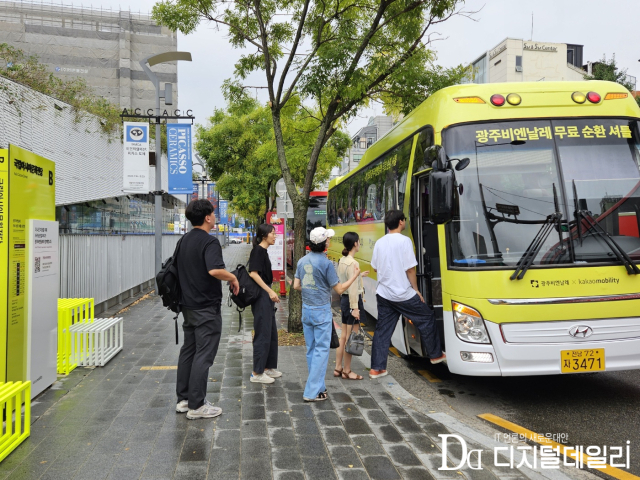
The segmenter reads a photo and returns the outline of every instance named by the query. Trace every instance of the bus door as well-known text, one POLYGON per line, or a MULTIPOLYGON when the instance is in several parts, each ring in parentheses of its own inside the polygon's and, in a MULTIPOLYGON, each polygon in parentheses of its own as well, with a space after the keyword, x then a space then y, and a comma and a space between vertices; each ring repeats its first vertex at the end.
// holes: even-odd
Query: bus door
MULTIPOLYGON (((428 203, 428 185, 429 175, 415 177, 412 183, 411 225, 418 265, 417 272, 418 286, 428 306, 435 311, 437 324, 441 339, 444 340, 441 277, 439 251, 438 226, 429 221, 428 203)), ((418 353, 423 354, 419 333, 413 324, 407 321, 407 341, 409 346, 418 353)))

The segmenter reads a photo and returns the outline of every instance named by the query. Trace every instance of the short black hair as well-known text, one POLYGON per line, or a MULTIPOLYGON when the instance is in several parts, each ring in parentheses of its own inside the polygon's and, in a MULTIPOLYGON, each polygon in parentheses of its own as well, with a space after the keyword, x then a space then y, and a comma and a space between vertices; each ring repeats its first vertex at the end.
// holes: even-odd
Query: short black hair
POLYGON ((191 222, 192 226, 196 227, 201 226, 204 222, 206 216, 211 215, 214 211, 213 206, 209 200, 205 199, 198 199, 190 202, 186 208, 185 213, 186 218, 191 222))
POLYGON ((258 226, 253 242, 254 247, 260 244, 264 238, 268 236, 271 232, 275 230, 275 226, 268 224, 262 224, 258 226))
POLYGON ((318 253, 322 253, 325 251, 326 247, 326 240, 322 242, 317 244, 316 244, 312 242, 309 242, 309 249, 313 252, 318 253))
POLYGON ((386 212, 385 219, 385 223, 386 227, 390 230, 394 230, 398 228, 400 220, 406 220, 404 213, 400 210, 390 210, 386 212))

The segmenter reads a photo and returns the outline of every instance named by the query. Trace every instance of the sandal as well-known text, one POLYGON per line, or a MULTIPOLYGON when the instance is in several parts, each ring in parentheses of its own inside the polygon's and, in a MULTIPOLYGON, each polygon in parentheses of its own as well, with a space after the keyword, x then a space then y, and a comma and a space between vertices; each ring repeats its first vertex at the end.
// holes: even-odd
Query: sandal
POLYGON ((334 377, 341 377, 343 373, 343 369, 341 369, 335 368, 333 373, 334 377))
POLYGON ((328 398, 328 394, 326 390, 325 391, 318 394, 316 398, 312 399, 302 397, 305 402, 314 402, 323 401, 327 399, 328 398))
POLYGON ((362 380, 363 378, 363 376, 356 374, 352 371, 347 372, 343 371, 342 374, 342 379, 353 380, 362 380), (354 373, 355 377, 351 377, 350 375, 354 373))

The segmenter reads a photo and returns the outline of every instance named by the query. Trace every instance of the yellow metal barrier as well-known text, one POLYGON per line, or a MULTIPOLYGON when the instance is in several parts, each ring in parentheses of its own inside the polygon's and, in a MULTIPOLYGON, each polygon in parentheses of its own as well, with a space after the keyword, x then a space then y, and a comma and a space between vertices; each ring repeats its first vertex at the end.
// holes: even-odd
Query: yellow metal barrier
POLYGON ((73 362, 72 353, 72 342, 70 329, 72 325, 80 323, 93 323, 94 315, 94 298, 60 298, 58 301, 58 341, 57 374, 68 375, 78 364, 73 362))
POLYGON ((0 383, 0 411, 2 412, 4 420, 4 428, 0 429, 0 463, 21 443, 30 435, 30 423, 31 382, 9 382, 7 383, 0 383), (23 403, 25 407, 23 417, 22 410, 23 403))

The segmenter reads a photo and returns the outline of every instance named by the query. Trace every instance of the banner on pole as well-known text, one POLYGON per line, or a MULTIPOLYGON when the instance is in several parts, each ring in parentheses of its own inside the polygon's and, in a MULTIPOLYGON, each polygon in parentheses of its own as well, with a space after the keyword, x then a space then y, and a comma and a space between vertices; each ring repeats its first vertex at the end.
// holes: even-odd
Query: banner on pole
POLYGON ((219 210, 217 194, 216 187, 216 183, 208 183, 207 186, 207 198, 211 203, 214 209, 214 215, 218 218, 220 217, 219 210))
POLYGON ((167 124, 168 178, 168 194, 188 194, 192 192, 192 149, 191 128, 191 124, 179 124, 167 124))
POLYGON ((226 225, 228 221, 228 201, 226 200, 220 200, 219 203, 219 207, 220 215, 219 222, 220 224, 224 224, 226 225))
POLYGON ((199 183, 193 182, 193 188, 191 196, 191 201, 198 200, 199 194, 199 183))
POLYGON ((123 192, 128 193, 149 193, 149 124, 138 122, 124 122, 124 127, 125 133, 123 145, 123 192))

